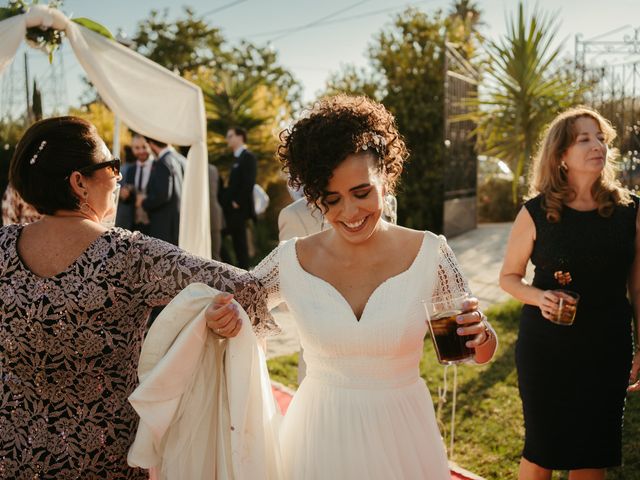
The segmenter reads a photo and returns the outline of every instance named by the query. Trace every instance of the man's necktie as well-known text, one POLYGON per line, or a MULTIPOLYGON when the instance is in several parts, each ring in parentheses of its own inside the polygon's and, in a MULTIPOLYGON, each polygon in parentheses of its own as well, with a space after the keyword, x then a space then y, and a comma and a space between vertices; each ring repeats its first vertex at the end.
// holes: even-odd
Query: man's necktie
POLYGON ((143 168, 141 165, 139 168, 138 166, 138 171, 139 177, 138 175, 137 190, 138 192, 142 192, 143 174, 143 168))

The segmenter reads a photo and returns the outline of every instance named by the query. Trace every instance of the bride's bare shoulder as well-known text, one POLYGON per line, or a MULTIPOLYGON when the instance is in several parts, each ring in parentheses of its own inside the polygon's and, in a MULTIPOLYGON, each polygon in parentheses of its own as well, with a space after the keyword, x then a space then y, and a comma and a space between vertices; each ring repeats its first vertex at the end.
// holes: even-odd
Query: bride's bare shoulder
POLYGON ((324 248, 325 242, 329 232, 328 230, 320 232, 304 237, 298 238, 296 241, 296 249, 298 257, 303 257, 307 255, 315 255, 319 250, 324 248))
POLYGON ((401 226, 395 225, 390 225, 388 233, 394 241, 396 241, 401 244, 420 244, 423 240, 426 232, 422 231, 416 230, 401 226))

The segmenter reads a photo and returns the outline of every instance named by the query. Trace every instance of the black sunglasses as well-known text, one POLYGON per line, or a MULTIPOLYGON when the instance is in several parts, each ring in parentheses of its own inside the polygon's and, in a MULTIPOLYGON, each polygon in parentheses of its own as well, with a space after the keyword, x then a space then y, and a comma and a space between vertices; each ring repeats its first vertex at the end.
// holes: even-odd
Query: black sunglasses
POLYGON ((86 174, 103 168, 110 168, 115 177, 120 174, 121 166, 121 162, 119 158, 114 158, 107 161, 101 162, 87 166, 77 170, 76 171, 82 174, 86 174))

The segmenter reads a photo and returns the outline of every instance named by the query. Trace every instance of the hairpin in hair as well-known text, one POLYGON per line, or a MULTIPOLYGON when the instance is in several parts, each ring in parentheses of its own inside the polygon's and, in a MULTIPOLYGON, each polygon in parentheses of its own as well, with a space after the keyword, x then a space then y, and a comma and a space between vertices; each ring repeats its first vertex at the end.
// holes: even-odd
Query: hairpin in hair
POLYGON ((36 152, 29 161, 30 165, 34 165, 36 162, 39 154, 45 147, 47 143, 47 141, 45 140, 43 140, 38 148, 38 149, 36 152))
POLYGON ((382 154, 386 147, 386 140, 383 136, 376 133, 369 133, 365 135, 365 141, 363 147, 362 145, 362 150, 367 150, 371 148, 375 150, 380 154, 382 154))

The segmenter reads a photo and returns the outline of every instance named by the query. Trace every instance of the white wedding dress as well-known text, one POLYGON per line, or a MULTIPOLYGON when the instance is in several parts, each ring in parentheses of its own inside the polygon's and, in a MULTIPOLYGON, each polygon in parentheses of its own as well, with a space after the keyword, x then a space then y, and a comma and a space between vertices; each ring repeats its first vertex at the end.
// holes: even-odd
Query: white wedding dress
POLYGON ((445 450, 437 424, 430 394, 418 371, 427 325, 422 301, 431 299, 434 294, 469 292, 466 283, 459 270, 454 256, 443 237, 426 232, 420 250, 411 266, 403 272, 383 282, 371 295, 359 321, 342 295, 329 283, 305 271, 299 263, 296 252, 296 238, 284 243, 270 254, 253 272, 268 290, 270 308, 285 301, 297 323, 307 365, 307 374, 294 397, 283 423, 280 437, 282 458, 286 480, 351 480, 355 479, 406 480, 442 480, 450 478, 445 450))

